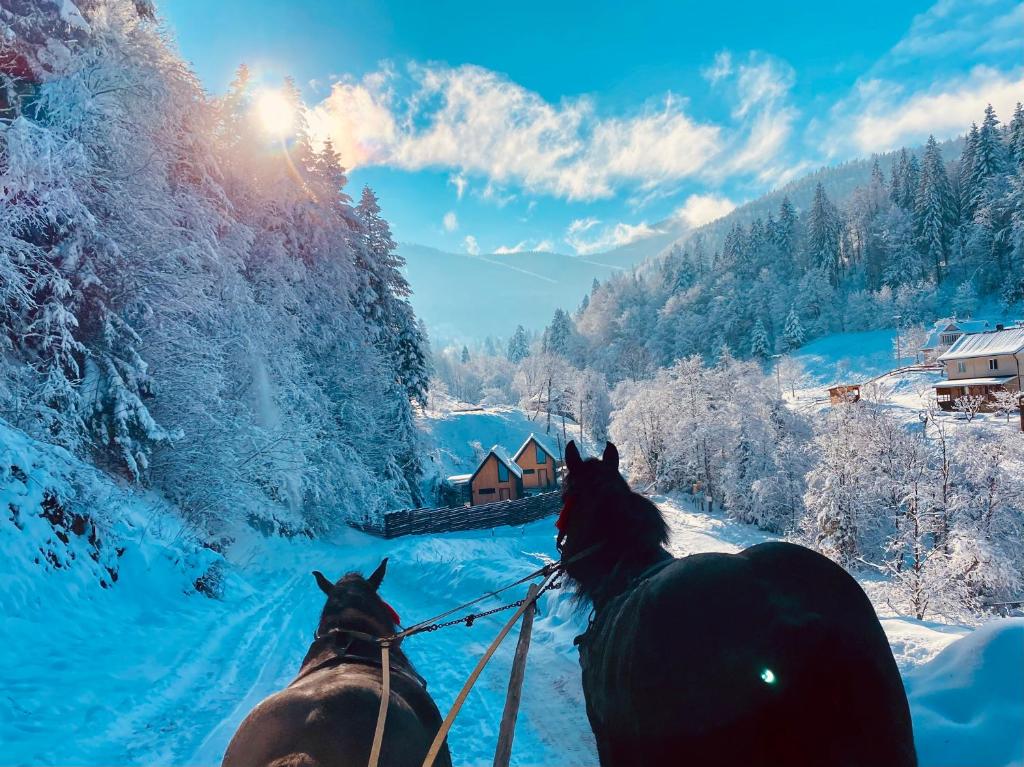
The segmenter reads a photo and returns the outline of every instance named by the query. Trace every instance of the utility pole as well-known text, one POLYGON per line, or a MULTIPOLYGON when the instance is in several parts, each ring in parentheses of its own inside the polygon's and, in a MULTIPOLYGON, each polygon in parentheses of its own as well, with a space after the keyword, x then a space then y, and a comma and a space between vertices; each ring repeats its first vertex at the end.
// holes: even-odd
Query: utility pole
POLYGON ((777 381, 778 393, 781 400, 782 397, 781 374, 781 364, 782 354, 774 354, 770 358, 776 360, 775 367, 777 381))
POLYGON ((897 367, 899 367, 902 356, 901 354, 900 335, 900 325, 901 315, 895 315, 894 318, 896 321, 896 333, 897 355, 897 367))

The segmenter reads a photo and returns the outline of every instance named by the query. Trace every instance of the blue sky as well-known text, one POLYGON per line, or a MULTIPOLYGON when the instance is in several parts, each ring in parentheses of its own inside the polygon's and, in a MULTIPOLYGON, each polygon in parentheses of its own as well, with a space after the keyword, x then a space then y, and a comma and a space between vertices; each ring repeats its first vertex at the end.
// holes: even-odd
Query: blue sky
POLYGON ((650 235, 667 219, 698 225, 812 168, 937 137, 957 136, 991 101, 1005 120, 1024 92, 1024 4, 999 0, 831 3, 812 2, 610 3, 349 2, 345 0, 164 0, 160 7, 182 50, 210 92, 222 93, 239 63, 246 62, 269 88, 291 75, 304 89, 314 136, 331 136, 349 167, 353 189, 368 183, 376 189, 398 239, 457 252, 537 249, 585 255, 650 235))

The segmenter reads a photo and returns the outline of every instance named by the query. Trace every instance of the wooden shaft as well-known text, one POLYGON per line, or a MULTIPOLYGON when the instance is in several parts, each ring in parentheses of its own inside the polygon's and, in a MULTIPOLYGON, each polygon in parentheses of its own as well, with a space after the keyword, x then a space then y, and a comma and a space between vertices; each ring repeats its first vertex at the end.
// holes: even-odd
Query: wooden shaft
MULTIPOLYGON (((470 675, 441 726, 423 762, 422 767, 433 767, 434 762, 457 715, 480 674, 510 630, 519 619, 534 602, 527 599, 520 607, 495 638, 470 675)), ((556 575, 552 574, 544 581, 544 585, 548 584, 556 575)))
POLYGON ((378 767, 383 737, 390 697, 390 689, 389 642, 382 642, 381 647, 382 669, 382 691, 376 726, 369 759, 368 767, 378 767))
POLYGON ((537 584, 531 584, 526 601, 529 606, 523 615, 517 646, 512 667, 493 765, 497 767, 509 767, 515 729, 525 674, 526 661, 530 643, 538 589, 537 584))

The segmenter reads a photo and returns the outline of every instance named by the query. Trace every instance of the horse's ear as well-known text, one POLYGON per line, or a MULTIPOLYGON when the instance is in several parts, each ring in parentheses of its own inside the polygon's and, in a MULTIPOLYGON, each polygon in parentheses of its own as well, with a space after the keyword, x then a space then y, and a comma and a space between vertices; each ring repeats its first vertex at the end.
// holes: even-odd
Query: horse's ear
POLYGON ((331 596, 333 589, 333 584, 319 571, 314 571, 312 573, 316 580, 319 587, 326 595, 331 596))
POLYGON ((583 461, 574 441, 570 440, 566 447, 565 454, 565 461, 567 469, 571 473, 576 471, 582 466, 583 461))
POLYGON ((606 445, 602 458, 602 462, 607 465, 613 470, 617 471, 619 463, 619 454, 615 445, 609 441, 606 445))
POLYGON ((384 577, 388 561, 388 557, 385 557, 373 573, 369 577, 367 580, 368 582, 374 590, 378 590, 384 577))

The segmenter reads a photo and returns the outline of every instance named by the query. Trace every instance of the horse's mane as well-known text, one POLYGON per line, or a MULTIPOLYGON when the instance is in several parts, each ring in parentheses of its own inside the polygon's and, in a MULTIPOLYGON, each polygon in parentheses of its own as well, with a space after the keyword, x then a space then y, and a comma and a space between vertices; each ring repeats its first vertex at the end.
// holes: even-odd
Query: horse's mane
POLYGON ((563 558, 597 545, 596 550, 577 563, 567 566, 567 572, 575 589, 577 601, 591 600, 598 601, 621 591, 640 569, 668 556, 662 547, 668 541, 668 527, 659 508, 647 498, 633 491, 615 467, 601 465, 602 461, 592 458, 583 462, 583 467, 567 483, 565 497, 573 518, 566 523, 566 538, 570 546, 563 550, 563 558))

